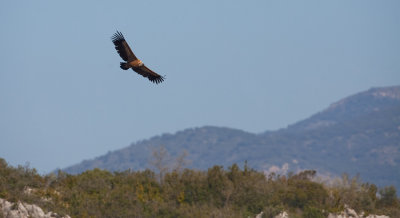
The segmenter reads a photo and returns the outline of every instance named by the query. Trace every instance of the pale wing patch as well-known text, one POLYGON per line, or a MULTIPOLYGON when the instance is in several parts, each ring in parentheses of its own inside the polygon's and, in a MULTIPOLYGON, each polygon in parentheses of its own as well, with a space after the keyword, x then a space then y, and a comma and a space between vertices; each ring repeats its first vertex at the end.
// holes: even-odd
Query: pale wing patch
POLYGON ((129 65, 133 67, 139 67, 143 65, 143 62, 141 60, 137 59, 136 60, 129 62, 129 65))

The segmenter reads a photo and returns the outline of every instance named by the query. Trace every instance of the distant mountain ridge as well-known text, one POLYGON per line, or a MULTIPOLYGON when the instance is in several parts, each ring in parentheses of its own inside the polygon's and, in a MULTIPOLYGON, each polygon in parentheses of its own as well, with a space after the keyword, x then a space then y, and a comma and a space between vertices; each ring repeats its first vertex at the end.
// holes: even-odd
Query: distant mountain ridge
POLYGON ((400 86, 392 86, 394 87, 376 88, 372 88, 367 91, 363 92, 347 97, 332 104, 325 110, 316 114, 305 120, 299 122, 289 127, 296 127, 301 129, 307 129, 311 127, 311 123, 314 123, 314 126, 318 127, 316 120, 317 120, 322 124, 329 125, 340 122, 353 119, 359 115, 367 114, 390 107, 395 107, 399 105, 400 99, 400 86))
POLYGON ((151 159, 152 149, 163 145, 172 156, 180 155, 184 150, 188 152, 187 159, 191 160, 191 168, 205 169, 214 165, 229 166, 234 163, 241 165, 247 160, 249 166, 260 170, 285 172, 303 169, 315 169, 321 172, 339 175, 344 172, 354 175, 359 173, 364 181, 370 182, 380 185, 395 185, 399 190, 400 186, 400 86, 375 88, 350 96, 332 104, 326 109, 304 120, 298 122, 283 129, 256 134, 229 128, 208 126, 188 129, 172 134, 165 134, 134 143, 125 148, 111 152, 91 160, 86 160, 63 170, 69 173, 79 173, 88 169, 99 168, 115 171, 122 171, 130 168, 135 170, 149 168, 149 160, 151 159))

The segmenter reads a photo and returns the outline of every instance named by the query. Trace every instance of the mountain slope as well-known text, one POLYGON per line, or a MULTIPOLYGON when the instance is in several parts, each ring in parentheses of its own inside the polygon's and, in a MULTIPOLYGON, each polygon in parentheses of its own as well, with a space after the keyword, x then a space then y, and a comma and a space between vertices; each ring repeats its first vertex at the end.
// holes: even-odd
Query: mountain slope
POLYGON ((344 172, 354 175, 359 173, 362 179, 381 185, 389 185, 394 184, 400 189, 400 86, 375 88, 343 99, 331 105, 325 110, 281 130, 268 132, 261 134, 254 134, 234 129, 208 126, 199 128, 188 129, 172 134, 166 134, 135 143, 123 149, 114 151, 91 160, 86 160, 79 164, 66 168, 65 171, 71 173, 77 173, 96 167, 111 170, 142 169, 150 167, 149 162, 153 149, 163 145, 172 156, 176 156, 186 150, 191 163, 189 167, 203 169, 216 165, 228 166, 234 163, 242 164, 247 160, 249 165, 253 168, 270 171, 280 170, 284 174, 286 170, 293 171, 301 169, 316 169, 321 172, 339 175, 344 172))

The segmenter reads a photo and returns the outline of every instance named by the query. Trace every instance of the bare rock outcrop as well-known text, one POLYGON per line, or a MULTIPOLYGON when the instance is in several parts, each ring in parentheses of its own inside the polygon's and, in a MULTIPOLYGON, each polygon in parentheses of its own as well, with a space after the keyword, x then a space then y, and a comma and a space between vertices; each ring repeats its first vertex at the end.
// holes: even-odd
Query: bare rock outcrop
POLYGON ((330 213, 328 216, 328 218, 364 218, 390 218, 389 216, 383 215, 376 215, 372 214, 367 216, 366 217, 362 211, 359 215, 354 209, 352 209, 347 206, 345 206, 344 210, 338 214, 334 214, 330 213))
POLYGON ((289 216, 287 212, 285 211, 282 212, 274 217, 275 218, 289 218, 289 216))
MULTIPOLYGON (((363 212, 359 214, 353 209, 350 208, 346 206, 344 210, 338 214, 334 214, 330 213, 327 218, 390 218, 389 216, 383 215, 376 215, 372 214, 367 216, 365 216, 363 212)), ((290 217, 288 213, 285 210, 274 217, 275 218, 288 218, 290 217)), ((256 218, 261 218, 263 214, 263 212, 260 212, 262 213, 256 215, 256 218)))
MULTIPOLYGON (((0 198, 0 211, 5 218, 50 218, 61 217, 63 216, 61 216, 56 213, 52 212, 44 213, 44 211, 39 207, 37 205, 18 202, 16 203, 12 203, 6 200, 0 198)), ((67 215, 62 217, 64 218, 69 218, 71 217, 67 215)))

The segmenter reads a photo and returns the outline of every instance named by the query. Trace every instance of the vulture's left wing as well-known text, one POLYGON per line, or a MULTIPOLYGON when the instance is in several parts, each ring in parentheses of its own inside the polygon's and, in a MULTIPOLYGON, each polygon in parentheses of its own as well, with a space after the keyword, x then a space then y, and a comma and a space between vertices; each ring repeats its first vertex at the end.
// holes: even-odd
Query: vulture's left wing
POLYGON ((144 65, 141 65, 143 66, 133 68, 133 70, 144 77, 147 77, 150 81, 158 84, 164 81, 164 77, 162 76, 161 76, 148 68, 144 65))

